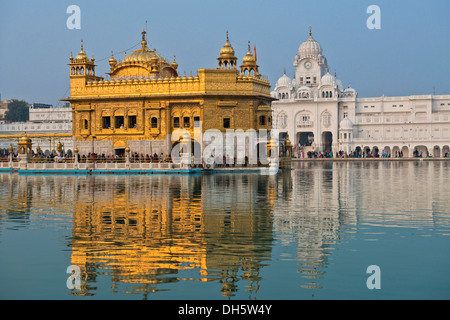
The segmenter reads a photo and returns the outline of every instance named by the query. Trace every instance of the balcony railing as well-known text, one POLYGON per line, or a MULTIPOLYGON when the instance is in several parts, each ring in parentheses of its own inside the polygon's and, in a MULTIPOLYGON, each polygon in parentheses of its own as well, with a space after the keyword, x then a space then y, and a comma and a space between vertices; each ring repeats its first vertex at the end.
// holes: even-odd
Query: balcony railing
POLYGON ((304 121, 300 122, 297 122, 297 128, 312 127, 313 125, 313 121, 304 121))

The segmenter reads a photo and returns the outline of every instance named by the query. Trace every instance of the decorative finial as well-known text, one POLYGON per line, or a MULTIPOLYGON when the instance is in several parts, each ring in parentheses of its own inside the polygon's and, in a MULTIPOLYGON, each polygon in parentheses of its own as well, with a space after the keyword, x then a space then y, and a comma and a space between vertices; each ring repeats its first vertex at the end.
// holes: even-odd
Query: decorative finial
POLYGON ((286 68, 284 68, 284 74, 286 74, 286 68))
POLYGON ((111 57, 114 57, 113 53, 113 49, 111 52, 111 57))
POLYGON ((250 41, 248 41, 248 52, 251 52, 250 45, 250 41))
POLYGON ((83 46, 83 40, 81 40, 81 51, 83 52, 84 51, 83 46))
POLYGON ((144 48, 147 44, 146 35, 146 33, 147 33, 145 29, 142 31, 142 39, 141 43, 144 48))
POLYGON ((312 36, 312 32, 311 25, 309 25, 309 36, 312 36))
POLYGON ((226 34, 226 41, 229 42, 229 35, 227 34, 229 34, 227 29, 226 34))

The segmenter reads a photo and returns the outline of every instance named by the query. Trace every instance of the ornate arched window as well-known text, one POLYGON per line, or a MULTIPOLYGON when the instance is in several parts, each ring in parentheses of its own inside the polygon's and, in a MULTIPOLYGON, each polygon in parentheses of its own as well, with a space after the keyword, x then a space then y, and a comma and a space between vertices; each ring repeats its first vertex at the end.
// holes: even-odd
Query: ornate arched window
POLYGON ((152 117, 151 120, 151 128, 157 128, 158 126, 158 119, 156 117, 152 117))
POLYGON ((326 128, 330 127, 331 125, 331 114, 329 112, 325 111, 326 112, 322 113, 322 125, 326 128))

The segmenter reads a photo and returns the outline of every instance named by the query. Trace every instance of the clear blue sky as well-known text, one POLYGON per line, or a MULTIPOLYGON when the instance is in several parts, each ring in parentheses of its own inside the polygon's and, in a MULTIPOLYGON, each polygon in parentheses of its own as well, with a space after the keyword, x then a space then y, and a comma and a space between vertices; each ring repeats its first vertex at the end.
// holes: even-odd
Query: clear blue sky
MULTIPOLYGON (((450 0, 413 1, 357 0, 289 0, 268 1, 232 0, 222 1, 208 0, 136 1, 132 0, 92 1, 79 0, 39 1, 12 1, 0 1, 0 91, 2 100, 16 98, 34 102, 57 104, 59 99, 69 95, 69 71, 67 65, 71 51, 75 57, 80 49, 80 40, 84 39, 84 48, 90 58, 94 53, 97 64, 96 75, 103 75, 109 70, 108 59, 112 50, 116 53, 129 49, 140 42, 141 32, 147 20, 149 46, 171 61, 175 54, 179 67, 179 72, 188 74, 202 68, 216 68, 219 51, 224 44, 227 29, 240 64, 246 52, 248 40, 256 46, 260 72, 268 77, 273 87, 285 68, 291 78, 294 72, 293 60, 301 43, 307 38, 309 25, 312 25, 313 36, 321 45, 333 74, 335 70, 345 86, 350 85, 358 91, 359 97, 395 96, 432 93, 434 86, 436 94, 450 94, 450 0), (373 3, 381 8, 381 30, 369 30, 365 24, 369 16, 365 11, 373 3), (77 4, 81 10, 81 30, 69 30, 65 24, 70 15, 66 13, 67 6, 77 4)), ((115 55, 122 60, 124 53, 115 55)))

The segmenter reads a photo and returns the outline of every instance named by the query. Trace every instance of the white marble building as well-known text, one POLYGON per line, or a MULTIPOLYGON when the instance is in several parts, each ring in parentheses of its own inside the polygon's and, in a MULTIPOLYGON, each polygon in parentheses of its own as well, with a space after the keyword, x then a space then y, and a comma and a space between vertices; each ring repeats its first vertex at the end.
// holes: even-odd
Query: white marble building
MULTIPOLYGON (((55 107, 48 105, 32 104, 29 110, 29 121, 25 122, 17 122, 7 123, 3 121, 0 124, 0 136, 22 135, 26 133, 28 135, 41 135, 64 134, 72 134, 72 110, 71 106, 55 107)), ((51 137, 37 137, 32 139, 34 152, 39 145, 42 152, 46 153, 50 153, 55 150, 58 142, 63 143, 63 151, 71 153, 73 150, 73 137, 67 137, 59 138, 51 137)), ((17 148, 18 138, 0 138, 0 150, 6 153, 11 144, 16 152, 17 148)))
POLYGON ((328 64, 320 45, 313 37, 310 29, 309 37, 300 46, 294 59, 295 75, 292 80, 285 73, 278 80, 272 94, 277 100, 272 103, 274 126, 279 130, 281 142, 288 133, 297 157, 306 157, 308 152, 315 152, 335 156, 340 152, 350 154, 358 153, 362 156, 400 156, 407 157, 420 156, 443 157, 449 154, 450 138, 450 95, 430 95, 389 97, 359 98, 355 89, 343 87, 342 82, 334 75, 330 74, 328 64))

